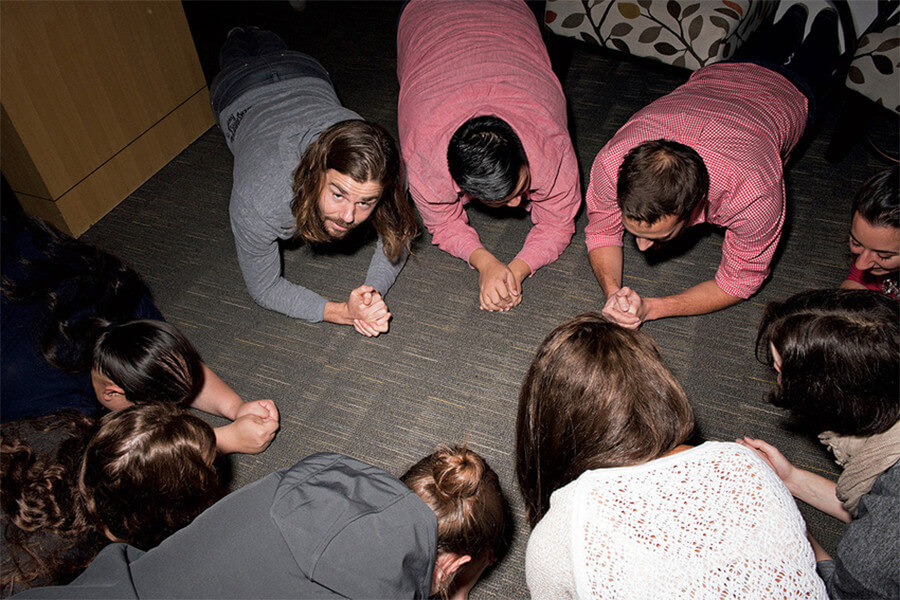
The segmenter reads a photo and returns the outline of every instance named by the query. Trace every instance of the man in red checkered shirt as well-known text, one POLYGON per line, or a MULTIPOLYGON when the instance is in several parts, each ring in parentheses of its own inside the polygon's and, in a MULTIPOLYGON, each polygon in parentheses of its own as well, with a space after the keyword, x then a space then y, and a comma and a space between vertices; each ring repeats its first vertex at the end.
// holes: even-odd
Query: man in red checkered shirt
MULTIPOLYGON (((826 40, 834 44, 833 59, 836 59, 837 21, 831 12, 817 16, 809 35, 786 68, 780 62, 765 60, 713 64, 696 71, 685 84, 636 113, 601 150, 593 164, 586 200, 589 222, 585 232, 591 267, 607 299, 603 314, 622 325, 635 328, 645 321, 666 317, 702 314, 729 307, 755 294, 769 273, 769 265, 779 241, 785 217, 783 161, 802 136, 817 88, 822 87, 831 71, 820 47, 826 40), (641 252, 676 237, 686 229, 703 221, 725 229, 721 263, 715 277, 672 296, 643 298, 630 287, 622 287, 622 229, 632 233, 641 252), (817 72, 806 78, 806 66, 815 67, 817 72)), ((806 19, 805 9, 791 9, 774 29, 792 26, 800 39, 806 19)), ((756 46, 771 49, 771 43, 756 46)))

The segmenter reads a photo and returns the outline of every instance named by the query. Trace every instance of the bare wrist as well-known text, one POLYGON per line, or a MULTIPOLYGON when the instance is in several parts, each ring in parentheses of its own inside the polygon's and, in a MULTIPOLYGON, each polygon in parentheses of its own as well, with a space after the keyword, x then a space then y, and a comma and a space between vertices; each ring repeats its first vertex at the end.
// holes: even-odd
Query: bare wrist
POLYGON ((235 451, 232 442, 232 436, 231 434, 235 426, 232 422, 231 424, 215 428, 214 431, 216 442, 216 446, 217 452, 221 455, 229 454, 235 451))
POLYGON ((500 263, 490 252, 483 248, 478 248, 470 254, 468 262, 473 267, 480 272, 495 263, 500 263))
POLYGON ((509 264, 508 267, 520 283, 532 273, 531 267, 524 261, 518 258, 514 258, 509 264))
POLYGON ((352 323, 353 319, 350 315, 349 306, 347 302, 334 302, 330 301, 326 303, 324 313, 323 320, 336 324, 347 325, 352 323))

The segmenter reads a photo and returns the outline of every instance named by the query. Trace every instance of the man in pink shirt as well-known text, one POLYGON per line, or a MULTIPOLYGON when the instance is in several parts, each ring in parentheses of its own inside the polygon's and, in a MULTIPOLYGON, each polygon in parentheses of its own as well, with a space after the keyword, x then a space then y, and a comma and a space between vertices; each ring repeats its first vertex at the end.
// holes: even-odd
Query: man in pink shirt
POLYGON ((837 17, 830 9, 817 15, 809 34, 796 53, 806 21, 806 8, 794 4, 777 25, 757 42, 742 62, 719 63, 697 70, 685 84, 636 113, 601 150, 594 162, 586 198, 589 222, 585 232, 591 267, 606 297, 605 316, 631 329, 650 319, 707 313, 734 305, 755 293, 769 274, 769 265, 779 241, 785 217, 783 161, 802 136, 818 90, 826 85, 837 56, 837 17), (641 252, 675 238, 687 228, 705 222, 725 228, 721 262, 715 277, 672 296, 645 298, 622 284, 622 248, 623 228, 633 234, 641 252))
POLYGON ((398 28, 398 76, 400 84, 398 120, 402 154, 406 164, 411 195, 436 245, 479 271, 481 309, 506 311, 522 302, 522 281, 543 266, 557 259, 574 234, 574 219, 580 204, 580 185, 576 159, 567 128, 566 104, 562 89, 553 71, 534 16, 522 0, 457 1, 453 0, 413 0, 403 9, 398 28), (517 256, 506 265, 483 247, 475 230, 469 225, 464 206, 475 199, 489 206, 525 207, 534 224, 517 256))

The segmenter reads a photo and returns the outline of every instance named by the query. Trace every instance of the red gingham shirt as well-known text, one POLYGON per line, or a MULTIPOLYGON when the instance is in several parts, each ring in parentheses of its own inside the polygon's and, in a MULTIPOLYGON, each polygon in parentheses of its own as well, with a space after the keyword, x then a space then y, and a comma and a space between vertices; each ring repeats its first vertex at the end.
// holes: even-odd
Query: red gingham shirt
POLYGON ((720 265, 715 277, 716 284, 727 294, 746 299, 757 291, 769 273, 769 265, 780 238, 785 216, 783 161, 802 136, 807 117, 807 98, 781 75, 752 63, 719 63, 697 70, 685 84, 636 113, 599 152, 593 164, 586 199, 589 222, 586 228, 587 248, 622 245, 623 229, 620 210, 616 201, 617 173, 625 154, 642 142, 660 139, 672 140, 692 147, 704 160, 710 179, 708 203, 694 211, 686 226, 707 222, 726 229, 720 265))

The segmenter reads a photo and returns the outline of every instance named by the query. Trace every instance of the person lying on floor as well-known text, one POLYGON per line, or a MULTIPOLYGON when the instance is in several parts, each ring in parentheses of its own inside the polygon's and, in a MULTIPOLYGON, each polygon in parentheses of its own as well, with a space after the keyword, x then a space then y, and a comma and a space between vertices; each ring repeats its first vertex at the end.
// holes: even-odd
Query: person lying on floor
POLYGON ((880 291, 896 299, 900 296, 900 166, 894 165, 866 181, 857 193, 852 203, 849 245, 855 257, 848 275, 840 287, 847 289, 867 289, 880 291))
POLYGON ((63 585, 72 581, 104 546, 112 542, 123 542, 148 550, 185 525, 223 495, 214 465, 215 438, 210 425, 181 408, 159 405, 134 406, 96 419, 74 411, 2 424, 0 454, 0 476, 3 482, 1 524, 2 528, 2 597, 36 586, 63 585))
POLYGON ((141 277, 118 258, 62 233, 38 218, 27 215, 2 216, 2 297, 0 301, 0 418, 3 422, 52 414, 69 408, 90 415, 104 408, 118 410, 133 403, 164 402, 182 404, 234 421, 215 430, 219 452, 259 453, 270 444, 278 428, 279 414, 272 400, 245 402, 203 362, 191 343, 173 326, 165 323, 141 277))
POLYGON ((527 542, 525 572, 532 599, 673 598, 696 600, 730 598, 826 598, 824 586, 816 573, 814 555, 805 535, 806 525, 784 484, 757 454, 734 443, 706 442, 697 446, 688 445, 694 431, 694 415, 683 389, 662 361, 658 347, 648 335, 610 322, 598 312, 586 312, 558 326, 542 341, 521 388, 516 430, 516 473, 532 532, 527 542))
POLYGON ((81 576, 67 586, 27 590, 17 598, 213 598, 426 598, 439 593, 443 598, 464 599, 487 565, 500 555, 506 539, 505 524, 507 509, 496 474, 479 455, 462 447, 442 448, 418 462, 399 479, 374 466, 335 453, 318 453, 230 494, 201 515, 194 522, 146 553, 121 543, 107 547, 81 576))
POLYGON ((467 1, 464 6, 453 0, 434 1, 414 0, 404 6, 397 32, 399 94, 398 123, 402 152, 408 171, 410 193, 435 245, 477 270, 481 310, 507 311, 523 301, 522 281, 561 256, 575 232, 574 220, 582 201, 577 160, 568 130, 566 102, 561 85, 555 76, 535 16, 522 0, 467 1), (498 249, 486 250, 464 209, 469 203, 529 211, 533 225, 518 253, 508 262, 497 258, 498 249))
POLYGON ((588 223, 585 232, 591 267, 606 299, 603 314, 625 327, 639 327, 643 322, 667 317, 703 314, 730 307, 755 294, 769 274, 771 261, 780 240, 786 212, 783 163, 802 136, 808 121, 814 117, 816 100, 826 88, 838 56, 837 14, 830 8, 818 14, 801 45, 807 8, 795 3, 776 25, 757 34, 756 42, 749 42, 735 59, 696 70, 685 84, 636 113, 599 152, 593 165, 586 197, 588 223), (639 251, 659 250, 690 227, 705 222, 725 229, 721 261, 715 277, 673 295, 653 297, 623 285, 623 230, 633 234, 639 251))
POLYGON ((416 218, 406 193, 402 164, 395 142, 382 126, 362 120, 359 115, 341 105, 325 68, 311 56, 288 49, 283 40, 274 33, 253 27, 232 29, 220 53, 220 71, 210 87, 212 108, 234 158, 233 181, 229 210, 238 261, 250 296, 261 306, 302 320, 350 325, 367 337, 387 332, 391 315, 383 299, 404 265, 417 230, 416 218), (283 275, 278 241, 296 239, 313 244, 361 241, 351 233, 368 220, 379 236, 364 284, 353 289, 345 301, 330 301, 306 287, 288 281, 283 275))
POLYGON ((782 302, 770 303, 762 318, 757 339, 757 356, 765 356, 778 374, 777 384, 768 397, 770 402, 789 411, 798 424, 812 431, 833 452, 843 471, 836 482, 793 465, 774 447, 760 439, 746 438, 737 441, 757 451, 772 467, 796 498, 848 524, 833 558, 813 540, 820 573, 832 599, 871 598, 897 598, 900 588, 900 311, 895 300, 873 290, 830 290, 805 291, 782 302))

